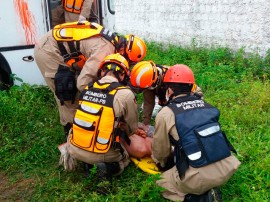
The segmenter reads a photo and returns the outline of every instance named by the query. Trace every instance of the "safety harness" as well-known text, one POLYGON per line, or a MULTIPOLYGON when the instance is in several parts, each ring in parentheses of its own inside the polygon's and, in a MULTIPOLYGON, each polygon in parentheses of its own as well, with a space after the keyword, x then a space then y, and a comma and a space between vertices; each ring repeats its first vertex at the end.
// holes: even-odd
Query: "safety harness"
POLYGON ((74 68, 76 70, 81 70, 83 67, 87 59, 80 51, 80 40, 90 38, 96 36, 101 36, 110 42, 114 45, 117 51, 118 51, 120 47, 119 40, 119 36, 115 33, 111 32, 100 25, 96 23, 90 22, 81 23, 75 22, 67 23, 56 25, 53 29, 53 36, 57 42, 60 52, 60 53, 68 67, 74 68), (67 42, 70 51, 68 52, 64 46, 64 42, 67 42))
POLYGON ((189 96, 176 98, 167 105, 175 113, 176 126, 179 137, 178 141, 170 137, 171 142, 175 146, 174 153, 176 160, 176 165, 180 178, 183 178, 187 169, 191 166, 196 168, 205 166, 223 159, 230 156, 232 151, 236 153, 236 151, 228 140, 225 134, 221 129, 219 122, 218 122, 220 113, 218 109, 212 106, 201 99, 193 95, 187 95, 189 96))
POLYGON ((83 4, 84 0, 62 0, 62 4, 64 9, 69 12, 74 13, 80 14, 81 12, 81 11, 83 4))
POLYGON ((70 141, 73 145, 84 150, 97 153, 106 153, 113 146, 115 148, 120 147, 119 139, 120 135, 129 144, 131 143, 128 137, 119 127, 120 121, 120 117, 115 117, 113 106, 113 102, 115 94, 118 90, 128 88, 124 86, 117 82, 101 84, 98 82, 93 83, 90 83, 83 91, 80 96, 79 102, 79 106, 75 114, 70 141))

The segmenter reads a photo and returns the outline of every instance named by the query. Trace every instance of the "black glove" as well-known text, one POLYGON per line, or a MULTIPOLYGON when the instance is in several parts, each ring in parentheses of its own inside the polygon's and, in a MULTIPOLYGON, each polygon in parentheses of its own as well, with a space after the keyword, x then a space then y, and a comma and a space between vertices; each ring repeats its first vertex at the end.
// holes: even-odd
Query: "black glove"
POLYGON ((159 170, 163 172, 168 170, 172 168, 175 164, 174 161, 174 157, 172 153, 167 159, 166 163, 164 167, 161 166, 159 162, 157 165, 157 166, 159 169, 159 170))

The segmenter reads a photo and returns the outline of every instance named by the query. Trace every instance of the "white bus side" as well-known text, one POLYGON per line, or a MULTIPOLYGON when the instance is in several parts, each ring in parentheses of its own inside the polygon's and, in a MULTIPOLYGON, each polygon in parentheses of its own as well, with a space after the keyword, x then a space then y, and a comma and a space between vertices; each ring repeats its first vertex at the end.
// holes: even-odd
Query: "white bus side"
MULTIPOLYGON (((22 80, 25 83, 43 85, 45 84, 44 80, 35 62, 33 55, 33 51, 34 45, 40 37, 46 33, 51 27, 51 10, 59 4, 61 0, 9 0, 4 2, 0 8, 0 26, 3 30, 0 34, 1 39, 0 42, 0 90, 5 89, 13 85, 20 85, 22 80)), ((113 31, 114 27, 114 0, 94 0, 92 11, 91 19, 101 24, 107 28, 113 31)))

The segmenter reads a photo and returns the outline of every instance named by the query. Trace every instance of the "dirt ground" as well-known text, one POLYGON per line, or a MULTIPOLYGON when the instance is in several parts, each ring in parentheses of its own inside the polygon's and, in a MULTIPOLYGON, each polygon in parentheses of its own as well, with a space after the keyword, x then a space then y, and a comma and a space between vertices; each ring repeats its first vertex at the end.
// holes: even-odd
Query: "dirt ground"
POLYGON ((34 180, 30 179, 17 178, 19 179, 15 181, 10 180, 5 174, 0 172, 0 201, 3 202, 16 201, 16 202, 20 201, 24 201, 26 198, 31 200, 32 190, 34 186, 34 180))

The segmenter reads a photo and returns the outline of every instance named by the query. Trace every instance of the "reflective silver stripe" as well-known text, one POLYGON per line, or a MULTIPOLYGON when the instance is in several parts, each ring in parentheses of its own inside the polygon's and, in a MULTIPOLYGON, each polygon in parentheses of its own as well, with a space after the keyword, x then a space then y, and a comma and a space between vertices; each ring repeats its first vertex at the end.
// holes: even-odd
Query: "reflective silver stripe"
POLYGON ((68 8, 72 8, 74 6, 71 4, 66 4, 67 9, 68 8))
POLYGON ((59 33, 61 37, 66 37, 66 29, 64 28, 60 30, 59 33))
POLYGON ((74 118, 74 122, 79 125, 85 127, 90 127, 94 124, 90 122, 89 122, 76 118, 74 118))
POLYGON ((81 108, 86 111, 90 113, 96 113, 94 114, 98 113, 99 110, 96 109, 86 105, 82 104, 81 103, 81 108))
POLYGON ((188 155, 188 158, 191 160, 196 160, 200 158, 201 156, 201 151, 188 155))
POLYGON ((220 126, 218 125, 214 126, 213 126, 203 130, 199 132, 198 131, 199 135, 203 136, 207 136, 219 131, 220 130, 220 126))
POLYGON ((109 141, 109 139, 105 139, 105 138, 98 137, 97 140, 97 142, 103 144, 107 144, 109 141))
POLYGON ((139 47, 140 51, 140 55, 144 55, 144 53, 145 55, 143 46, 140 41, 137 41, 137 46, 139 47))
MULTIPOLYGON (((136 82, 137 86, 140 86, 140 83, 142 75, 150 69, 149 67, 145 67, 147 68, 143 68, 138 75, 136 79, 136 82)), ((147 85, 146 87, 148 87, 147 85)))
POLYGON ((76 10, 80 10, 81 7, 79 7, 75 6, 74 9, 76 10))

